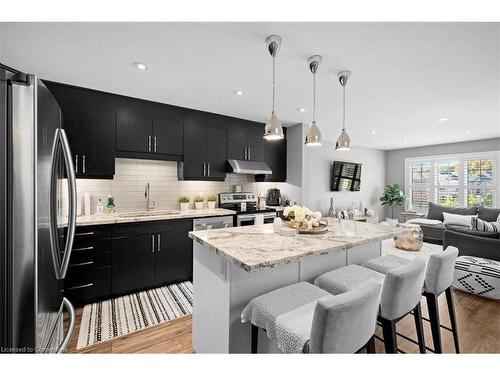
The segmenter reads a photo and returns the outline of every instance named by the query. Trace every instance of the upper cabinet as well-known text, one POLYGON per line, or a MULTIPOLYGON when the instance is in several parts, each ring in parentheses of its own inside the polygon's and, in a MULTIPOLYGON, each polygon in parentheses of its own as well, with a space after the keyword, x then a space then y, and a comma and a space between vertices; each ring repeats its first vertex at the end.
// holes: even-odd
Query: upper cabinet
POLYGON ((226 152, 227 142, 225 120, 223 116, 192 110, 187 110, 184 123, 184 153, 183 166, 179 177, 185 180, 200 180, 223 181, 226 176, 226 169, 227 157, 226 152))
POLYGON ((66 131, 72 154, 77 178, 112 178, 115 172, 115 112, 107 107, 102 100, 103 93, 95 94, 89 90, 46 82, 47 86, 51 91, 61 107, 63 118, 63 127, 66 131))
MULTIPOLYGON (((139 158, 143 158, 173 160, 179 160, 183 153, 183 123, 181 111, 163 111, 158 108, 154 111, 144 108, 143 102, 139 101, 133 105, 129 105, 126 110, 122 110, 117 112, 116 137, 116 149, 120 156, 127 156, 139 158)), ((156 107, 161 105, 155 103, 151 106, 156 107)))
POLYGON ((273 174, 269 175, 258 175, 255 177, 256 181, 275 182, 286 182, 287 174, 287 148, 286 129, 284 129, 285 139, 281 140, 271 141, 264 141, 264 161, 270 168, 273 174))
POLYGON ((264 146, 265 140, 263 139, 264 129, 264 125, 248 121, 235 119, 228 119, 227 140, 227 158, 231 159, 259 161, 264 161, 264 146))

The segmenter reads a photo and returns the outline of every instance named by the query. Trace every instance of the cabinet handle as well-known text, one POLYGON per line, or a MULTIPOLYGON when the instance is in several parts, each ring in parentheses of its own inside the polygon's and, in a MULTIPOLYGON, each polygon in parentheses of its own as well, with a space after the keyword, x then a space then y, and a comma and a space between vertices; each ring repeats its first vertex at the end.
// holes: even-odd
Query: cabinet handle
POLYGON ((154 152, 157 152, 157 138, 158 137, 154 136, 154 152))
POLYGON ((86 157, 84 154, 82 157, 82 162, 83 164, 82 169, 82 173, 85 174, 86 172, 86 157))
POLYGON ((89 236, 94 235, 94 232, 92 231, 88 232, 80 233, 75 233, 75 236, 89 236))
POLYGON ((75 267, 82 266, 91 265, 95 262, 91 261, 87 261, 89 262, 85 262, 73 264, 68 265, 71 267, 75 267))
POLYGON ((206 176, 206 163, 203 163, 203 176, 206 176))
POLYGON ((77 248, 72 250, 73 252, 78 251, 83 251, 92 250, 95 248, 92 246, 88 246, 90 247, 77 248))
POLYGON ((151 136, 148 136, 148 150, 150 153, 151 149, 151 136))
POLYGON ((68 290, 73 290, 86 288, 91 287, 95 284, 92 283, 88 283, 90 284, 86 284, 78 286, 69 287, 68 290))
POLYGON ((247 147, 245 147, 244 150, 244 159, 247 160, 247 147))
POLYGON ((76 154, 75 157, 75 173, 78 173, 78 154, 76 154))
POLYGON ((157 245, 157 251, 160 252, 161 248, 161 238, 160 234, 158 234, 157 245))
POLYGON ((156 252, 155 251, 155 238, 153 234, 152 236, 152 253, 156 252))
POLYGON ((252 159, 251 158, 251 149, 252 148, 248 147, 248 160, 252 159))
POLYGON ((208 170, 207 175, 210 176, 211 164, 210 163, 206 163, 208 164, 208 170))

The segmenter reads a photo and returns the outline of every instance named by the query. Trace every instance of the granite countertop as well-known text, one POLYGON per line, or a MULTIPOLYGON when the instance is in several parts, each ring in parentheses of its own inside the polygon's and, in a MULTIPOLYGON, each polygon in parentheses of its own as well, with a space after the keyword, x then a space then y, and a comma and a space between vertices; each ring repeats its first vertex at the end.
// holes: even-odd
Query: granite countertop
POLYGON ((361 245, 392 238, 395 233, 405 232, 405 230, 367 223, 344 220, 343 226, 338 222, 330 222, 327 233, 319 235, 298 234, 293 230, 286 228, 283 234, 273 232, 273 224, 269 224, 202 231, 190 232, 189 237, 249 272, 255 271, 264 268, 274 267, 280 264, 298 261, 305 257, 325 254, 333 251, 347 249, 357 245, 361 245), (350 225, 354 231, 348 235, 346 230, 342 233, 342 229, 350 225))
POLYGON ((77 226, 83 226, 109 224, 128 223, 136 222, 153 221, 175 219, 182 219, 207 217, 233 215, 237 213, 235 211, 221 208, 209 209, 208 208, 199 210, 193 209, 189 209, 185 211, 175 210, 168 210, 169 212, 160 210, 156 211, 151 211, 151 215, 141 215, 141 213, 125 213, 105 214, 101 215, 81 216, 77 217, 77 226))

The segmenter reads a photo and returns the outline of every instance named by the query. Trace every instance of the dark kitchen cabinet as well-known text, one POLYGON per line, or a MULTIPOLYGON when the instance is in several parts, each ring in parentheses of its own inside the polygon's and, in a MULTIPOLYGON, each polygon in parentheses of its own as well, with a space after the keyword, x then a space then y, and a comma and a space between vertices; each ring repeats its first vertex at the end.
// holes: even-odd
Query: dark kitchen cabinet
POLYGON ((134 115, 130 113, 118 112, 116 123, 116 149, 121 151, 140 152, 147 152, 151 151, 152 141, 153 121, 152 117, 134 115))
POLYGON ((256 181, 275 182, 286 182, 287 174, 287 150, 286 129, 284 129, 285 139, 281 140, 271 141, 265 141, 264 146, 264 160, 271 170, 273 174, 269 175, 256 175, 256 181))
POLYGON ((184 155, 182 173, 179 177, 185 180, 200 180, 223 181, 226 176, 226 164, 227 160, 226 151, 226 129, 224 125, 224 120, 221 116, 194 111, 191 111, 186 117, 184 123, 184 155))
POLYGON ((236 123, 234 122, 228 126, 227 135, 227 155, 228 159, 248 160, 257 161, 264 161, 264 143, 266 142, 263 138, 264 130, 264 126, 260 124, 245 121, 242 123, 236 123))
POLYGON ((63 127, 66 132, 73 158, 77 178, 112 178, 115 172, 115 111, 107 107, 101 99, 104 94, 97 95, 90 90, 48 82, 44 82, 59 103, 63 116, 63 127))
POLYGON ((155 252, 153 246, 153 235, 149 234, 143 234, 124 237, 113 238, 112 271, 112 292, 114 295, 127 293, 138 290, 143 290, 155 286, 155 252))
MULTIPOLYGON (((183 151, 183 123, 180 117, 176 116, 168 117, 167 114, 160 114, 153 116, 145 116, 124 112, 119 112, 117 116, 116 135, 116 150, 121 152, 146 153, 148 158, 155 158, 154 155, 161 159, 161 155, 176 155, 181 156, 183 151)), ((130 156, 137 157, 141 157, 141 154, 131 154, 130 156)))
POLYGON ((185 228, 176 228, 159 234, 159 245, 156 254, 156 285, 163 285, 192 279, 193 254, 192 251, 192 240, 188 237, 188 233, 192 228, 191 221, 185 228))

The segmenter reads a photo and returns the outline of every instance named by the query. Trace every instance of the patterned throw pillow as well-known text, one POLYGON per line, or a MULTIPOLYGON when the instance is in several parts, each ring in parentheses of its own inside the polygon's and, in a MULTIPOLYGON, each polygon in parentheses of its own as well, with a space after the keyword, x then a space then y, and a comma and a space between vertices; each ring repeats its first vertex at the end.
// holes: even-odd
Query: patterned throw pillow
POLYGON ((500 222, 488 222, 472 216, 471 221, 471 229, 473 230, 487 232, 500 232, 500 222))

